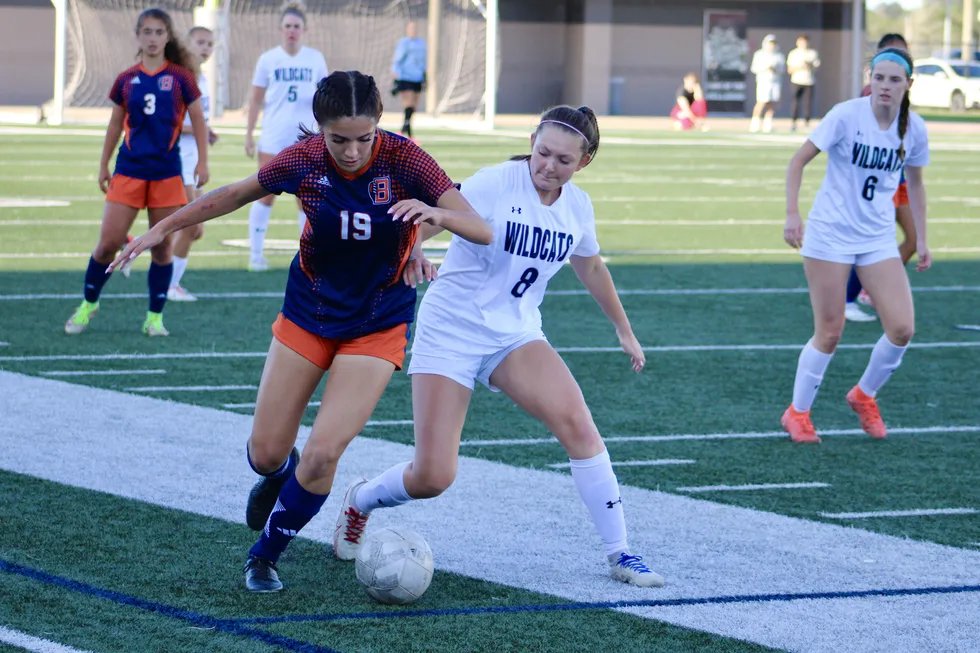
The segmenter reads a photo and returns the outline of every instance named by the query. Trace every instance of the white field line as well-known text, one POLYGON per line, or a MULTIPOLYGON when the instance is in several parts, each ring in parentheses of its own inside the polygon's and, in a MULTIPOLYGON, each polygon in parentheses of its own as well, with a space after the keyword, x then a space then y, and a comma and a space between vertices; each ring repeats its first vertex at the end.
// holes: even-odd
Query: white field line
POLYGON ((799 483, 748 484, 742 485, 717 485, 676 487, 676 491, 692 493, 717 492, 744 491, 794 489, 829 488, 830 484, 819 482, 801 482, 799 483))
POLYGON ((10 342, 0 341, 0 347, 5 347, 9 346, 10 342))
MULTIPOLYGON (((262 358, 268 355, 266 351, 254 352, 203 352, 147 354, 141 353, 90 354, 0 356, 0 362, 82 361, 137 360, 143 361, 156 360, 211 359, 238 358, 262 358)), ((709 345, 648 346, 642 348, 644 352, 661 353, 710 352, 796 351, 800 351, 802 344, 795 344, 709 345)), ((913 342, 912 349, 945 349, 976 348, 980 347, 980 341, 962 341, 958 342, 913 342)), ((555 347, 557 352, 571 354, 593 354, 622 353, 621 347, 562 347, 555 347)), ((868 350, 873 348, 875 343, 838 344, 838 350, 868 350)))
POLYGON ((120 369, 114 370, 58 370, 41 372, 42 376, 61 377, 98 376, 118 376, 141 375, 159 375, 166 374, 168 370, 162 369, 134 369, 130 370, 120 369))
MULTIPOLYGON (((776 287, 752 288, 743 287, 725 288, 652 289, 617 289, 620 296, 695 296, 762 295, 807 294, 809 289, 803 287, 780 288, 776 287)), ((281 298, 284 291, 256 291, 252 292, 233 292, 195 293, 199 297, 209 299, 244 299, 281 298)), ((29 294, 0 294, 0 301, 77 300, 79 293, 31 293, 29 294)), ((980 292, 980 286, 972 285, 950 285, 946 286, 917 286, 912 288, 913 294, 941 292, 980 292)), ((586 289, 569 289, 567 290, 550 290, 546 293, 548 297, 590 296, 586 289)), ((101 299, 146 299, 146 292, 140 293, 102 293, 101 299)))
MULTIPOLYGON (((641 599, 686 600, 747 594, 762 596, 792 592, 848 593, 853 591, 962 586, 980 582, 980 552, 869 532, 861 529, 791 517, 623 485, 620 489, 634 550, 645 553, 667 579, 666 587, 650 591, 613 582, 587 513, 578 500, 573 480, 567 473, 528 469, 462 456, 457 481, 439 500, 414 502, 397 510, 377 510, 371 518, 375 528, 397 524, 426 534, 441 570, 583 602, 641 599), (527 566, 527 555, 538 556, 543 563, 527 566), (853 552, 874 551, 873 561, 853 552)), ((5 446, 1 469, 238 523, 254 478, 243 459, 241 446, 251 420, 249 416, 0 371, 0 439, 5 446), (141 458, 153 461, 153 470, 133 462, 130 445, 105 433, 143 433, 141 458), (95 405, 102 407, 70 432, 63 428, 65 417, 95 405)), ((765 601, 736 604, 693 603, 674 606, 625 608, 626 613, 783 649, 818 653, 848 650, 969 650, 980 629, 980 594, 845 597, 806 601, 765 601), (868 628, 867 614, 875 614, 875 628, 868 628)), ((371 476, 411 457, 412 447, 359 436, 347 447, 334 486, 341 489, 358 476, 371 476)), ((300 537, 329 543, 342 493, 335 492, 300 537)), ((301 428, 299 443, 307 440, 309 428, 301 428)), ((292 563, 283 562, 287 584, 292 563)))
MULTIPOLYGON (((604 253, 608 256, 699 256, 732 255, 738 256, 771 255, 799 257, 799 252, 793 248, 783 247, 781 248, 713 248, 665 249, 609 250, 604 253)), ((91 252, 0 252, 0 260, 13 260, 53 258, 64 259, 76 258, 83 259, 90 257, 91 252)), ((944 246, 931 248, 932 252, 953 254, 980 253, 980 247, 963 247, 944 246)), ((195 257, 216 257, 243 256, 243 251, 194 251, 195 257)), ((292 255, 292 252, 269 250, 269 254, 292 255)))
MULTIPOLYGON (((613 461, 612 466, 627 467, 663 466, 696 464, 697 461, 692 459, 656 459, 652 460, 613 461)), ((570 462, 556 463, 548 464, 548 468, 559 469, 565 469, 570 468, 570 462)))
POLYGON ((195 386, 136 386, 123 389, 128 392, 215 392, 226 391, 249 390, 257 390, 259 386, 253 385, 199 385, 195 386))
POLYGON ((822 517, 834 519, 894 518, 924 516, 945 515, 969 515, 976 514, 980 511, 970 508, 944 508, 942 509, 921 509, 867 512, 817 513, 822 517))
POLYGON ((34 653, 88 653, 88 652, 48 640, 40 638, 15 630, 0 625, 0 642, 34 653))
MULTIPOLYGON (((676 434, 623 436, 611 435, 602 437, 605 442, 638 442, 653 443, 658 442, 749 439, 784 438, 789 437, 785 431, 751 431, 747 432, 713 433, 705 434, 676 434)), ((952 425, 950 426, 934 426, 889 428, 888 433, 893 435, 904 434, 961 433, 980 433, 980 425, 952 425)), ((513 446, 558 444, 556 439, 549 437, 547 438, 519 438, 507 439, 463 440, 460 446, 477 446, 481 447, 498 446, 513 446)), ((820 435, 847 436, 858 435, 865 436, 865 432, 860 429, 819 429, 820 435)))

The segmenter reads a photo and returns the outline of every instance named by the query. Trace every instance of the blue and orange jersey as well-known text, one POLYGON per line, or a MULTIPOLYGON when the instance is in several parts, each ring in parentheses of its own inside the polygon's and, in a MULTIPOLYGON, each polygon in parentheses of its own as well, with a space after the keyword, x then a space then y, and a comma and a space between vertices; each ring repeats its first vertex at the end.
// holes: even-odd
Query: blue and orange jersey
POLYGON ((154 73, 150 73, 139 63, 122 72, 116 79, 109 93, 110 100, 125 109, 124 138, 116 158, 115 172, 133 178, 154 181, 181 175, 181 165, 177 143, 187 107, 200 97, 201 93, 192 72, 168 61, 154 73))
POLYGON ((413 321, 416 291, 401 281, 402 270, 418 235, 418 227, 392 219, 387 210, 399 200, 414 198, 433 206, 454 184, 440 166, 411 140, 378 129, 369 163, 353 174, 339 169, 329 154, 322 134, 313 135, 283 150, 257 173, 260 184, 272 194, 289 193, 298 196, 308 219, 300 241, 300 248, 291 265, 282 312, 286 317, 308 331, 327 338, 350 339, 413 321))

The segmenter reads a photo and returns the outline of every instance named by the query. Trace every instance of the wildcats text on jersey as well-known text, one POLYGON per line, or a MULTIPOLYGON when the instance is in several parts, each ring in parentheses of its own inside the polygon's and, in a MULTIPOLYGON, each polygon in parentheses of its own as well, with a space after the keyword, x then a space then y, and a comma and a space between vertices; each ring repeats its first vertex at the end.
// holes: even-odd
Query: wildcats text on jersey
POLYGON ((274 72, 274 81, 281 82, 313 82, 313 68, 305 67, 284 67, 282 68, 276 68, 274 72))
POLYGON ((526 224, 514 222, 508 220, 506 226, 504 248, 508 253, 518 256, 551 262, 564 260, 573 246, 574 240, 573 235, 535 226, 533 228, 526 224))
POLYGON ((902 169, 904 161, 899 155, 897 149, 869 145, 855 142, 852 149, 852 164, 860 168, 893 172, 902 169))

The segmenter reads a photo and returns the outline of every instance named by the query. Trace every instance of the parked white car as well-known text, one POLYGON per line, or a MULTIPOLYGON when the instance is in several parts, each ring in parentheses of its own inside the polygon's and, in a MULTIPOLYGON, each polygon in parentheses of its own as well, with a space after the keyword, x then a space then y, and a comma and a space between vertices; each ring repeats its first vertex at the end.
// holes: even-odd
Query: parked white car
POLYGON ((961 112, 969 108, 980 106, 980 62, 949 61, 937 58, 926 58, 914 61, 913 82, 910 92, 910 102, 913 106, 946 108, 954 112, 961 112))

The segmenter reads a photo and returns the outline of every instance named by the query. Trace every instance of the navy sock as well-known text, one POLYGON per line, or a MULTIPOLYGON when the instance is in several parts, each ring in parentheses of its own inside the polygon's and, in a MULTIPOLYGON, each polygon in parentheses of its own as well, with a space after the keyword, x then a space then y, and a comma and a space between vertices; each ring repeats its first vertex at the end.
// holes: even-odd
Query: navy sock
POLYGON ((319 512, 328 495, 313 494, 302 487, 294 474, 287 480, 280 493, 276 504, 259 539, 249 551, 249 555, 261 558, 275 563, 288 545, 305 525, 319 512))
POLYGON ((107 263, 100 263, 90 256, 84 279, 84 297, 87 302, 97 302, 101 293, 103 287, 111 275, 106 273, 107 263))
POLYGON ((856 300, 862 289, 862 285, 856 272, 856 268, 852 267, 847 285, 846 301, 850 303, 856 300))
POLYGON ((298 463, 298 459, 293 456, 291 452, 284 463, 277 469, 268 473, 264 473, 256 468, 251 458, 249 449, 246 443, 246 455, 248 464, 255 473, 270 478, 280 478, 285 476, 289 476, 293 474, 298 463))
POLYGON ((149 311, 156 313, 161 313, 167 299, 167 294, 172 277, 173 269, 173 264, 160 265, 151 261, 147 276, 147 281, 149 292, 149 311))

